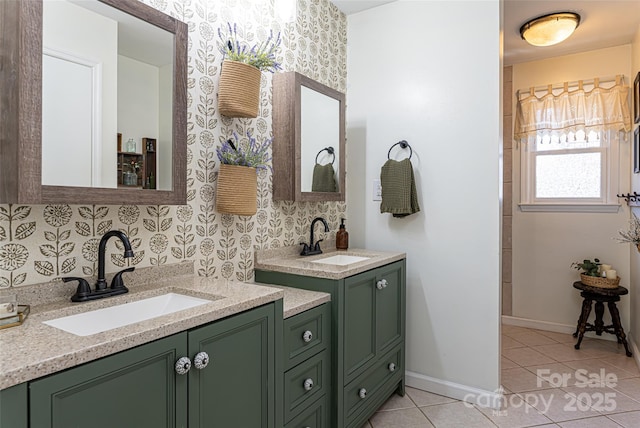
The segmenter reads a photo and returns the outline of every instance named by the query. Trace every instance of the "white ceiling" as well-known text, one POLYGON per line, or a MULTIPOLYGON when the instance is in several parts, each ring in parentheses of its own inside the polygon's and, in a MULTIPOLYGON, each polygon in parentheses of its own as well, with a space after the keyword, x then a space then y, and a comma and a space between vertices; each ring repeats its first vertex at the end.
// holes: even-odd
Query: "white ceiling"
POLYGON ((566 0, 560 1, 538 0, 504 0, 504 64, 508 65, 620 45, 630 43, 640 26, 640 0, 566 0), (581 22, 579 26, 571 37, 558 45, 547 47, 534 47, 522 40, 519 33, 519 29, 526 21, 539 16, 560 11, 569 11, 578 13, 581 17, 581 22))
MULTIPOLYGON (((509 0, 504 0, 504 64, 508 65, 603 48, 629 43, 640 26, 640 0, 509 0), (573 35, 567 40, 557 45, 548 47, 534 47, 522 40, 519 33, 520 26, 532 18, 558 11, 572 11, 581 15, 581 24, 573 35)), ((395 0, 331 0, 335 5, 347 15, 355 13, 394 1, 395 0)))

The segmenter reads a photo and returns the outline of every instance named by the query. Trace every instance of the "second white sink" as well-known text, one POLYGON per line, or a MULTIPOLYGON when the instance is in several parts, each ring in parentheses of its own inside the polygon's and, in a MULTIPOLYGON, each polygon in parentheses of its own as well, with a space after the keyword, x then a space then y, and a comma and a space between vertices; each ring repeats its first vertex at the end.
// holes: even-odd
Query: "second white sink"
POLYGON ((132 302, 50 320, 43 323, 79 336, 87 336, 143 321, 182 310, 191 308, 212 302, 210 300, 174 293, 165 294, 132 302))
POLYGON ((343 266, 363 261, 370 259, 367 257, 357 256, 340 254, 338 255, 330 256, 324 258, 310 261, 313 263, 326 264, 338 265, 343 266))

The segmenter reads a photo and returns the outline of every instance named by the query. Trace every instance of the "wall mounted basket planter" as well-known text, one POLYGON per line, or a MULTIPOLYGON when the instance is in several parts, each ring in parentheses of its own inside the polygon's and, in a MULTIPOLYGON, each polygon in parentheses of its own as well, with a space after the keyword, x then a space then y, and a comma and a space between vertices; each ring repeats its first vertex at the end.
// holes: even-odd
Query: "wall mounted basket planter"
POLYGON ((221 213, 251 216, 257 212, 257 177, 256 168, 235 165, 221 164, 217 181, 216 204, 216 210, 221 213))
POLYGON ((228 60, 224 60, 222 66, 219 84, 218 99, 218 109, 221 114, 230 117, 254 118, 258 116, 260 97, 260 91, 261 71, 254 66, 235 61, 228 60))

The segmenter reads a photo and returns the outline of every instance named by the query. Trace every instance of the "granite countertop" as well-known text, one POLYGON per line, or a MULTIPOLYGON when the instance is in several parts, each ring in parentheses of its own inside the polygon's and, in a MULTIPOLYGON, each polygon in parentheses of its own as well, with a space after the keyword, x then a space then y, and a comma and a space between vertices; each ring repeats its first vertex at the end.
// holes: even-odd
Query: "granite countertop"
POLYGON ((323 254, 311 256, 300 256, 300 246, 291 246, 275 249, 255 251, 254 268, 260 270, 287 273, 320 278, 335 279, 341 279, 406 258, 406 254, 397 252, 385 252, 361 249, 335 250, 335 241, 323 242, 323 254), (342 255, 367 257, 367 260, 345 265, 316 263, 312 261, 330 257, 335 255, 342 255))
POLYGON ((31 304, 31 312, 23 325, 0 330, 0 390, 109 355, 260 306, 283 298, 284 318, 291 316, 330 300, 329 294, 289 288, 205 278, 189 274, 169 277, 155 274, 152 281, 132 286, 127 282, 131 292, 126 294, 84 303, 69 303, 68 284, 57 287, 44 285, 29 291, 27 286, 18 294, 20 303, 31 304), (172 292, 213 300, 204 305, 87 336, 77 336, 42 323, 48 320, 164 294, 172 292), (44 290, 59 292, 64 289, 65 300, 55 300, 48 304, 40 294, 44 290))
POLYGON ((329 293, 319 292, 283 286, 271 284, 269 284, 268 287, 280 289, 284 292, 283 309, 283 318, 285 319, 303 312, 330 301, 331 297, 329 293))

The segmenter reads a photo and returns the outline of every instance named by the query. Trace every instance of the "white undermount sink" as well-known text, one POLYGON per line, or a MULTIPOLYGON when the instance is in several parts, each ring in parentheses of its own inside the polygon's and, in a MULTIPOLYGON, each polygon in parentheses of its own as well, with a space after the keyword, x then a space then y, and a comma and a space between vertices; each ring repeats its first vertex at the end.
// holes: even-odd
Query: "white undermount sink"
POLYGON ((331 256, 311 261, 312 263, 327 264, 343 266, 367 260, 370 258, 368 257, 357 256, 340 254, 338 255, 331 256))
POLYGON ((50 320, 43 323, 79 336, 87 336, 158 317, 212 302, 209 300, 176 293, 168 293, 157 296, 123 304, 50 320))

